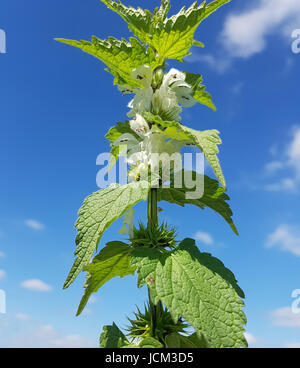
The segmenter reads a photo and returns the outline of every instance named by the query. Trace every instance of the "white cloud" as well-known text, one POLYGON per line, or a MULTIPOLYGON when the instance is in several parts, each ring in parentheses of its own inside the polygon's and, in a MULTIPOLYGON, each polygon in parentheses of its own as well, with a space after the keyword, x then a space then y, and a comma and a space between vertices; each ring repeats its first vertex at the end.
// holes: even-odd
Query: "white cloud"
POLYGON ((34 230, 43 230, 45 227, 45 225, 41 223, 36 220, 30 219, 29 219, 25 221, 25 225, 34 230))
POLYGON ((1 251, 0 252, 0 258, 5 258, 5 253, 1 251))
POLYGON ((16 316, 17 319, 22 321, 26 321, 30 319, 30 318, 27 314, 21 313, 17 313, 16 316))
POLYGON ((194 52, 193 54, 189 56, 184 59, 188 62, 194 63, 198 62, 202 62, 206 64, 212 69, 218 72, 219 73, 224 73, 230 67, 231 63, 231 61, 227 58, 221 57, 217 57, 211 54, 206 54, 194 52))
POLYGON ((0 347, 17 348, 87 348, 96 347, 97 342, 88 338, 82 336, 78 334, 68 334, 64 335, 51 325, 42 325, 36 322, 24 314, 20 313, 19 315, 12 316, 6 315, 6 319, 0 320, 0 347))
POLYGON ((274 232, 269 235, 266 244, 267 247, 278 247, 280 250, 289 252, 297 256, 300 256, 300 228, 295 226, 291 226, 286 224, 282 224, 277 227, 274 232))
POLYGON ((202 243, 206 244, 207 245, 211 245, 215 242, 210 234, 205 232, 200 231, 195 234, 195 239, 202 243))
POLYGON ((251 334, 247 332, 245 332, 244 335, 249 345, 252 345, 257 343, 257 339, 251 334))
POLYGON ((299 349, 300 347, 300 343, 289 343, 284 347, 289 348, 295 348, 299 349))
POLYGON ((276 326, 298 328, 300 327, 300 313, 293 313, 292 308, 290 307, 284 307, 275 310, 271 312, 272 324, 276 326))
POLYGON ((0 280, 1 280, 5 279, 6 275, 6 272, 5 271, 0 269, 0 280))
POLYGON ((49 285, 38 279, 32 279, 30 280, 26 280, 22 282, 21 283, 21 287, 32 291, 45 292, 52 290, 52 287, 49 285))
POLYGON ((247 9, 243 12, 229 15, 225 22, 224 28, 222 32, 222 42, 232 58, 233 57, 247 58, 264 50, 266 46, 268 35, 279 33, 290 36, 292 31, 300 21, 300 0, 259 0, 255 6, 247 9))
POLYGON ((296 192, 300 183, 300 126, 294 126, 291 131, 291 138, 287 145, 283 149, 280 157, 278 157, 274 160, 266 164, 265 169, 265 175, 280 175, 279 179, 275 182, 270 184, 265 185, 265 189, 269 191, 283 191, 296 192))

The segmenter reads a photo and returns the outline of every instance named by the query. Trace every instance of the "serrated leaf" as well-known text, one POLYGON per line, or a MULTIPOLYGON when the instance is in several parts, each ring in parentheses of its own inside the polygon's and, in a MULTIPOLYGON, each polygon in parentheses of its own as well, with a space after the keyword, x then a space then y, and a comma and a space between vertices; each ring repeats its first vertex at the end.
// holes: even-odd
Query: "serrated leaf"
POLYGON ((170 4, 170 0, 161 0, 161 5, 158 11, 157 15, 161 20, 165 20, 167 16, 171 6, 170 4))
POLYGON ((186 188, 184 184, 184 171, 176 173, 183 176, 182 180, 183 186, 177 189, 174 185, 174 178, 171 178, 170 188, 158 188, 158 201, 168 201, 166 202, 177 204, 183 207, 188 204, 194 205, 202 209, 207 207, 213 210, 222 216, 232 229, 234 233, 238 235, 237 229, 232 219, 233 214, 227 201, 231 199, 229 197, 226 193, 226 188, 220 187, 217 181, 205 175, 201 175, 195 172, 190 173, 194 181, 197 174, 199 182, 203 182, 204 188, 203 196, 198 199, 187 199, 186 194, 190 189, 186 188))
POLYGON ((143 42, 147 44, 149 36, 150 35, 153 22, 153 17, 152 13, 148 10, 144 10, 139 7, 136 9, 132 7, 127 7, 119 1, 117 2, 113 0, 100 0, 110 9, 117 13, 120 16, 128 23, 129 28, 134 34, 137 37, 143 42))
POLYGON ((166 121, 162 120, 159 116, 155 116, 150 113, 144 114, 144 115, 147 120, 155 123, 158 127, 162 129, 165 135, 172 139, 177 140, 185 144, 194 145, 198 147, 203 153, 207 160, 211 166, 216 176, 222 185, 226 188, 226 183, 220 164, 217 154, 219 153, 218 145, 223 144, 219 136, 219 131, 215 130, 211 130, 199 131, 189 128, 183 125, 178 122, 172 121, 166 121))
POLYGON ((174 251, 164 254, 148 249, 138 250, 133 255, 132 263, 137 267, 139 276, 139 286, 146 284, 152 291, 156 304, 160 299, 170 311, 174 319, 181 315, 188 323, 192 324, 197 331, 201 331, 207 341, 209 346, 213 348, 231 348, 248 347, 244 334, 244 326, 246 322, 246 318, 242 309, 244 294, 239 287, 233 274, 224 266, 222 262, 207 253, 201 253, 192 239, 185 239, 174 251), (145 264, 148 270, 143 269, 145 264), (148 262, 144 260, 148 257, 148 262))
POLYGON ((110 36, 107 40, 102 40, 94 36, 92 38, 92 42, 84 41, 79 41, 63 39, 56 39, 57 41, 76 47, 89 54, 90 54, 99 59, 108 66, 109 70, 116 78, 116 82, 122 81, 122 84, 127 84, 133 87, 141 87, 139 81, 132 79, 131 74, 132 70, 142 65, 149 65, 154 69, 157 65, 157 61, 154 53, 151 49, 147 50, 136 38, 130 38, 130 42, 123 40, 118 40, 110 36))
POLYGON ((84 271, 88 272, 86 281, 84 286, 85 288, 85 292, 77 311, 77 317, 82 312, 88 301, 92 293, 96 292, 107 282, 113 278, 119 276, 121 278, 128 275, 133 275, 135 272, 135 268, 131 267, 130 262, 131 258, 130 253, 131 249, 126 243, 115 241, 107 244, 93 260, 93 261, 84 268, 84 271))
POLYGON ((121 348, 129 344, 129 342, 126 337, 120 330, 114 322, 112 326, 105 326, 103 327, 103 331, 100 337, 100 348, 121 348))
POLYGON ((152 37, 149 43, 155 48, 158 53, 162 64, 167 59, 173 59, 182 61, 185 56, 189 54, 189 51, 193 44, 195 31, 203 20, 207 18, 207 17, 221 6, 230 1, 231 0, 217 0, 208 4, 205 2, 199 5, 197 1, 186 10, 184 6, 179 13, 171 17, 166 19, 163 23, 159 22, 152 28, 152 37))
POLYGON ((79 217, 74 227, 79 231, 76 240, 77 248, 75 252, 76 258, 64 286, 65 289, 73 282, 79 273, 88 263, 97 247, 104 232, 113 222, 119 218, 129 209, 139 202, 147 199, 150 186, 149 181, 140 181, 121 186, 117 184, 113 184, 107 188, 99 191, 86 198, 83 205, 78 212, 79 217))
POLYGON ((210 94, 206 91, 205 90, 206 86, 202 84, 202 76, 203 75, 190 73, 185 71, 186 77, 186 82, 192 86, 193 88, 193 96, 195 100, 204 105, 216 111, 216 108, 213 102, 212 103, 212 98, 210 94))

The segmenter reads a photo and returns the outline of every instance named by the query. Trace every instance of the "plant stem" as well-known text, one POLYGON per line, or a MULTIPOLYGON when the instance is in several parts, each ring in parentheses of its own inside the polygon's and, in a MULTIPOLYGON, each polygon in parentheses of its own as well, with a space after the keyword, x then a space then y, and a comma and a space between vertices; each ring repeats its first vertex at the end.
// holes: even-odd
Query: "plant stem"
MULTIPOLYGON (((155 226, 158 224, 158 217, 157 196, 157 190, 156 188, 152 188, 149 193, 148 202, 148 228, 155 226)), ((161 312, 162 307, 161 302, 156 306, 151 299, 150 290, 148 286, 148 293, 150 309, 151 309, 152 321, 153 334, 155 334, 157 317, 157 313, 161 312)))

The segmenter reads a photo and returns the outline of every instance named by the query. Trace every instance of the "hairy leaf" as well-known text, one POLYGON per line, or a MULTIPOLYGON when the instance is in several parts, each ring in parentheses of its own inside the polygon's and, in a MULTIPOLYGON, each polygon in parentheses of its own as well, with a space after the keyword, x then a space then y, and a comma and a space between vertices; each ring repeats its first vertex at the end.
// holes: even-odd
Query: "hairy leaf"
POLYGON ((213 210, 222 216, 238 236, 238 232, 232 218, 233 213, 227 201, 230 199, 226 192, 225 188, 219 186, 217 181, 206 176, 201 175, 195 172, 190 172, 192 179, 203 183, 203 194, 201 198, 197 199, 187 199, 186 192, 191 191, 184 184, 184 171, 175 174, 182 176, 182 187, 178 188, 174 184, 175 178, 171 178, 170 188, 158 188, 158 201, 168 201, 166 202, 177 204, 183 207, 188 204, 194 205, 203 209, 207 207, 213 210))
POLYGON ((96 292, 107 282, 113 278, 118 276, 121 277, 134 274, 136 269, 130 266, 130 260, 131 259, 130 252, 131 248, 127 244, 117 241, 108 243, 106 247, 102 249, 98 255, 94 258, 92 262, 83 269, 88 272, 86 281, 84 286, 85 288, 85 292, 80 303, 77 313, 78 316, 82 312, 88 301, 92 293, 96 292))
POLYGON ((185 239, 175 250, 167 254, 145 248, 136 250, 133 255, 132 264, 137 267, 139 276, 139 287, 147 284, 156 303, 161 300, 170 311, 175 319, 181 316, 197 330, 203 334, 211 348, 233 348, 246 347, 247 343, 244 336, 244 327, 246 319, 242 308, 244 304, 242 300, 244 293, 239 287, 233 274, 224 266, 222 262, 207 253, 201 253, 196 246, 193 239, 185 239))
POLYGON ((105 326, 103 327, 103 331, 100 337, 100 348, 121 348, 129 344, 129 342, 126 337, 120 330, 114 322, 112 326, 105 326))
POLYGON ((73 282, 79 273, 88 263, 97 247, 104 232, 113 222, 119 218, 129 209, 142 200, 146 201, 150 185, 147 181, 134 182, 123 186, 115 184, 97 192, 86 198, 83 205, 79 211, 79 217, 75 225, 78 232, 76 239, 77 248, 75 252, 76 258, 64 286, 65 289, 73 282))
POLYGON ((94 36, 92 38, 92 42, 84 41, 78 41, 63 39, 55 39, 58 41, 78 48, 85 52, 94 56, 99 59, 108 66, 109 70, 116 78, 116 83, 127 84, 133 87, 141 87, 139 81, 132 79, 131 74, 132 70, 144 64, 150 65, 153 69, 158 65, 153 50, 146 50, 145 46, 138 42, 138 40, 134 38, 130 38, 130 43, 125 40, 120 41, 110 36, 107 40, 102 40, 94 36))

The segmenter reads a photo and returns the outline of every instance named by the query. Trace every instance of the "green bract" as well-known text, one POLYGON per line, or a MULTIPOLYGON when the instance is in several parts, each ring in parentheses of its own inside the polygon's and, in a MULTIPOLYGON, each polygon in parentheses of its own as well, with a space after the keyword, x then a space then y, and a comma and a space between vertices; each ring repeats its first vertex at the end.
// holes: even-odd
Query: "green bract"
POLYGON ((77 230, 75 260, 64 286, 68 288, 82 270, 86 273, 85 290, 76 315, 82 312, 92 294, 113 278, 137 274, 139 288, 147 286, 149 298, 143 314, 139 309, 134 318, 128 318, 130 324, 125 335, 114 323, 110 326, 104 326, 100 339, 100 348, 237 348, 248 346, 243 333, 246 320, 243 310, 244 295, 231 271, 226 268, 221 261, 206 253, 201 252, 193 239, 177 240, 175 229, 160 221, 158 203, 169 202, 183 207, 189 204, 203 209, 209 208, 222 216, 234 232, 239 234, 233 220, 225 180, 218 157, 221 141, 218 130, 199 131, 181 124, 182 109, 193 107, 197 102, 216 111, 211 95, 205 90, 202 75, 167 67, 167 59, 180 61, 191 52, 192 46, 205 47, 200 41, 195 40, 195 32, 203 20, 230 0, 218 0, 199 4, 195 2, 189 8, 183 7, 178 14, 169 16, 170 0, 161 0, 161 6, 152 11, 125 6, 121 1, 101 0, 106 6, 124 19, 135 37, 119 40, 112 37, 102 40, 93 36, 91 42, 57 39, 59 41, 78 48, 102 61, 114 78, 114 83, 123 94, 134 94, 133 98, 128 105, 127 121, 119 122, 108 131, 106 137, 109 142, 111 161, 109 170, 113 170, 117 161, 121 156, 129 168, 127 184, 121 185, 113 183, 85 199, 75 226, 77 230), (184 171, 182 163, 182 148, 191 146, 203 154, 214 172, 216 180, 196 171, 184 171), (102 246, 101 238, 110 225, 124 215, 123 226, 118 232, 128 237, 123 241, 114 241, 102 246), (145 226, 141 220, 137 228, 134 223, 134 205, 148 200, 148 222, 145 226), (197 186, 196 197, 188 196, 191 191, 190 183, 201 183, 201 191, 197 186))

